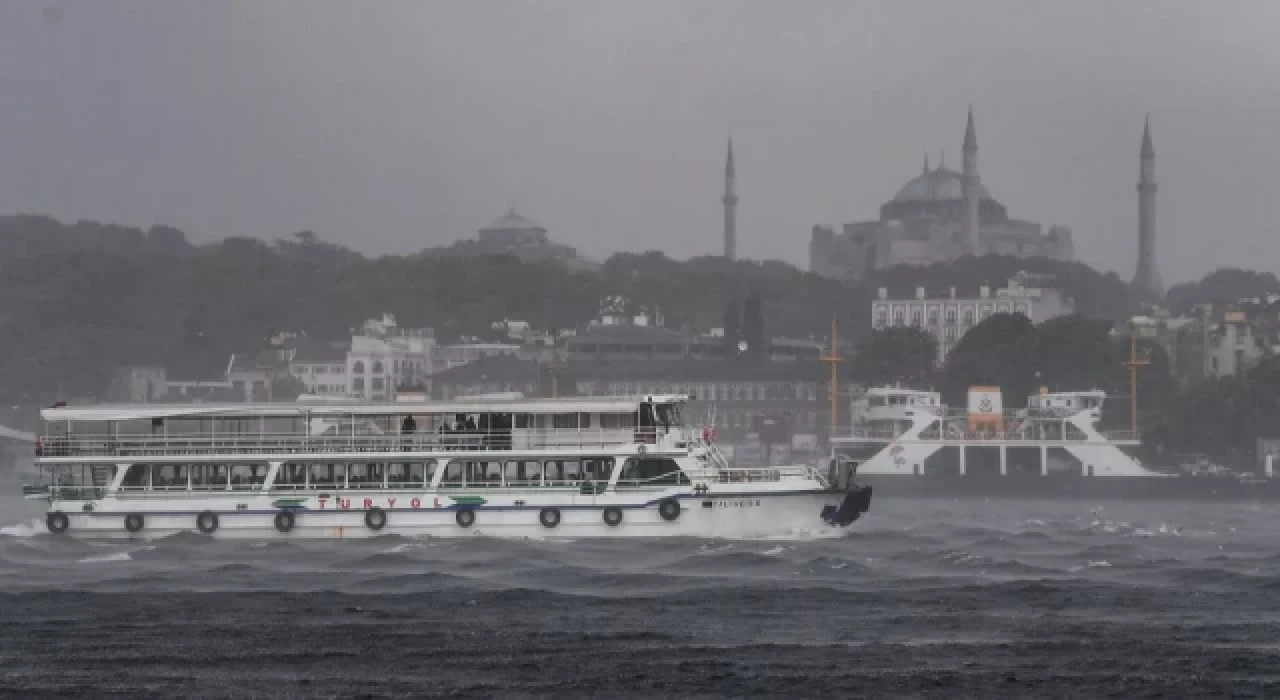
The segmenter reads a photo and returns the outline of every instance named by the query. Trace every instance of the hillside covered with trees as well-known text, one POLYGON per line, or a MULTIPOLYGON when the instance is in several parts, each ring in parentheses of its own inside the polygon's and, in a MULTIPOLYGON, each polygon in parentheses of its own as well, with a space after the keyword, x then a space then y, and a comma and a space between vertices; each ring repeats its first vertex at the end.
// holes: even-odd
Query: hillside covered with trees
MULTIPOLYGON (((668 327, 702 330, 724 324, 727 309, 749 300, 766 336, 826 338, 833 316, 859 349, 843 369, 851 379, 872 383, 887 381, 935 382, 954 403, 963 386, 980 381, 1001 384, 1015 397, 1042 383, 1054 387, 1098 386, 1114 393, 1126 393, 1125 349, 1107 335, 1112 323, 1130 313, 1125 282, 1082 264, 998 257, 964 258, 950 264, 880 270, 859 286, 821 278, 779 261, 729 261, 713 256, 677 262, 658 252, 616 254, 594 270, 571 269, 553 261, 529 263, 504 255, 466 257, 451 251, 369 257, 304 232, 270 241, 239 237, 195 246, 178 230, 162 226, 144 230, 85 222, 67 225, 45 217, 0 217, 0 399, 11 406, 39 404, 67 396, 90 398, 100 395, 117 366, 161 364, 177 377, 216 377, 232 353, 257 349, 270 330, 297 330, 319 339, 341 339, 363 320, 389 311, 408 327, 433 327, 444 342, 460 336, 487 336, 493 321, 516 318, 546 329, 581 327, 596 315, 601 298, 619 295, 662 314, 668 327), (1022 317, 996 315, 967 335, 940 376, 929 367, 933 341, 906 329, 872 335, 869 304, 882 286, 894 297, 911 297, 920 285, 937 294, 975 295, 980 285, 1000 286, 1020 271, 1045 275, 1075 303, 1078 315, 1034 327, 1022 317)), ((1235 412, 1273 405, 1276 388, 1240 381, 1203 387, 1185 401, 1169 401, 1152 423, 1172 446, 1195 432, 1187 423, 1204 405, 1235 412)), ((1274 276, 1228 269, 1170 291, 1180 308, 1225 295, 1260 294, 1277 287, 1274 276)), ((1143 396, 1151 400, 1168 392, 1167 369, 1156 363, 1145 370, 1143 396)), ((1274 379, 1274 368, 1256 376, 1274 379)))

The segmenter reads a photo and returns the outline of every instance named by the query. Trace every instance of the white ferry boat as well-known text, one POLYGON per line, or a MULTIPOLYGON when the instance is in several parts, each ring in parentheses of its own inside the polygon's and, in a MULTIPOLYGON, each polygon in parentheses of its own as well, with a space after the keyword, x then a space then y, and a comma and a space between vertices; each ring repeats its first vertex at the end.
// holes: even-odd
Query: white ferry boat
POLYGON ((861 483, 874 487, 880 497, 975 497, 1200 498, 1223 499, 1280 497, 1280 480, 1269 478, 1245 479, 1232 474, 1188 474, 1147 468, 1134 455, 1141 442, 1134 431, 1104 431, 1098 426, 1106 394, 1101 390, 1051 393, 1045 390, 1028 398, 1026 410, 1005 412, 998 387, 971 387, 967 410, 953 411, 943 404, 939 393, 899 388, 872 388, 852 403, 850 431, 831 437, 833 461, 855 470, 861 483))
POLYGON ((464 400, 448 403, 159 405, 56 407, 43 410, 45 429, 36 450, 43 483, 23 488, 27 498, 48 500, 46 522, 50 532, 84 538, 160 537, 190 531, 221 538, 358 538, 382 534, 443 536, 564 537, 690 536, 695 537, 788 536, 849 525, 868 509, 872 490, 854 485, 839 490, 814 466, 736 468, 724 461, 707 430, 695 431, 682 424, 681 411, 689 397, 672 395, 624 398, 515 400, 464 400))

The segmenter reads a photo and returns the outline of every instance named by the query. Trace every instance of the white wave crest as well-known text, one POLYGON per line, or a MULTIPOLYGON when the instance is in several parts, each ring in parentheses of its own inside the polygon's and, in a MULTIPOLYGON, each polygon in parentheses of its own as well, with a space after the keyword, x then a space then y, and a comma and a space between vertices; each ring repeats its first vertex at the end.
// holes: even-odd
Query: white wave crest
POLYGON ((42 519, 34 518, 28 523, 19 523, 0 527, 0 535, 14 537, 27 538, 47 533, 42 519))

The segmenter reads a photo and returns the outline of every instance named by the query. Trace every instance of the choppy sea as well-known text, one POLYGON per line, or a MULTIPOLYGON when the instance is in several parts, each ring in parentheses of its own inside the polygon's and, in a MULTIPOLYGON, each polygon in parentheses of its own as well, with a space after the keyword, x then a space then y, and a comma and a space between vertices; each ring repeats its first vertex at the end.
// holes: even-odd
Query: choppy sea
POLYGON ((6 476, 0 487, 0 697, 29 698, 754 697, 1082 697, 1280 697, 1280 506, 1255 504, 881 500, 843 537, 794 541, 666 540, 416 540, 393 537, 362 541, 275 543, 215 542, 199 536, 95 546, 46 534, 6 476))

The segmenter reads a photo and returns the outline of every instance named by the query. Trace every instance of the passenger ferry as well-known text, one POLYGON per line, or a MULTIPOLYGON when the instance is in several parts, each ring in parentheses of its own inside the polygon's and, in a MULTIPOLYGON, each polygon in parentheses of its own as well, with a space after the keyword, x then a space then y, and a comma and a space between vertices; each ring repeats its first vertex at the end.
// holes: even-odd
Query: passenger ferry
POLYGON ((875 487, 880 497, 1018 497, 1057 498, 1280 499, 1280 480, 1272 478, 1270 460, 1264 473, 1252 479, 1229 473, 1189 473, 1152 469, 1135 457, 1141 440, 1133 430, 1103 430, 1100 426, 1102 408, 1108 396, 1102 391, 1051 392, 1044 390, 1029 397, 1025 410, 1005 411, 999 387, 970 387, 967 409, 953 410, 942 403, 940 393, 893 387, 872 388, 852 403, 850 430, 831 439, 833 461, 855 471, 861 484, 875 487))
POLYGON ((385 534, 416 536, 580 537, 685 536, 698 537, 791 536, 847 526, 868 510, 872 491, 809 466, 733 467, 719 453, 710 430, 693 430, 681 421, 687 395, 621 398, 513 400, 465 399, 447 403, 319 404, 209 404, 53 407, 43 410, 44 432, 36 446, 42 484, 24 487, 26 498, 47 500, 46 526, 53 533, 86 538, 158 537, 193 531, 218 538, 357 538, 385 534))

